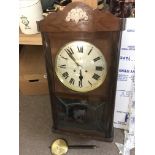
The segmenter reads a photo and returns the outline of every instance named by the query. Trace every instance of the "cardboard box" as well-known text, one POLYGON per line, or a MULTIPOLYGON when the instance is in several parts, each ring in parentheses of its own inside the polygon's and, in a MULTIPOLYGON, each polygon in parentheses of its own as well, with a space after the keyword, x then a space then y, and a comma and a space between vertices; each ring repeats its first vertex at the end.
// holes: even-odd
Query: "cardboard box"
POLYGON ((45 63, 44 59, 43 50, 42 46, 33 46, 27 45, 22 47, 20 54, 19 69, 19 70, 20 90, 23 95, 38 95, 47 94, 49 93, 48 88, 48 83, 46 74, 45 63))

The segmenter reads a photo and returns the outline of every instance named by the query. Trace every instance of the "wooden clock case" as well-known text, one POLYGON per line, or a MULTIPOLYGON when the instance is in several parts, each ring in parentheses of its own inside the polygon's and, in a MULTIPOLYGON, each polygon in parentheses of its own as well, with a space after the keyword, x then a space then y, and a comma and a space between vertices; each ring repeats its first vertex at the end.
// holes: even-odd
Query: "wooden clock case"
POLYGON ((97 9, 94 10, 90 7, 80 2, 74 2, 67 5, 63 11, 59 11, 55 13, 52 13, 43 20, 38 23, 38 27, 42 35, 43 44, 46 64, 51 102, 53 122, 53 130, 60 133, 81 135, 89 137, 94 139, 98 139, 108 141, 113 141, 113 120, 115 100, 116 85, 117 79, 117 74, 119 59, 119 49, 121 37, 121 32, 123 29, 124 21, 121 19, 114 16, 109 12, 105 11, 100 11, 97 9), (105 80, 102 85, 98 88, 92 91, 85 93, 81 93, 70 90, 67 88, 59 81, 55 72, 55 59, 59 49, 67 43, 75 40, 80 40, 89 42, 93 44, 100 49, 105 57, 107 64, 107 75, 105 80), (70 10, 75 8, 81 8, 87 13, 88 17, 88 21, 82 21, 82 20, 77 23, 73 21, 65 21, 67 15, 70 10))

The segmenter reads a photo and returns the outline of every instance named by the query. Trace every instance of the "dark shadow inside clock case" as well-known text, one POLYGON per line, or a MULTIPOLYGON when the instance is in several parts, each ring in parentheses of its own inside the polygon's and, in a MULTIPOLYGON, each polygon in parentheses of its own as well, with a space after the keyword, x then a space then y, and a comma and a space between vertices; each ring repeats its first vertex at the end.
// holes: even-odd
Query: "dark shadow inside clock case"
POLYGON ((81 135, 97 139, 108 141, 113 141, 113 121, 115 97, 117 77, 117 73, 119 58, 119 43, 123 24, 121 19, 115 17, 108 12, 101 12, 97 10, 93 10, 88 6, 82 3, 77 2, 68 5, 62 12, 52 14, 39 23, 39 28, 42 33, 43 44, 44 48, 46 64, 51 102, 53 122, 53 131, 61 133, 70 134, 81 135), (55 72, 55 59, 58 52, 65 44, 74 41, 80 41, 78 40, 85 41, 91 43, 101 50, 101 51, 104 56, 107 63, 107 75, 105 80, 101 86, 94 90, 89 92, 83 93, 73 91, 64 86, 59 80, 55 72), (76 25, 74 22, 64 23, 64 19, 68 12, 69 11, 76 6, 81 7, 89 14, 90 21, 86 22, 80 22, 76 25))
POLYGON ((59 97, 57 97, 57 102, 56 106, 58 110, 58 119, 57 117, 58 124, 58 128, 66 130, 70 130, 71 129, 76 131, 77 129, 81 130, 86 131, 92 134, 95 133, 99 132, 103 132, 104 128, 104 116, 103 118, 104 106, 106 104, 99 99, 95 99, 94 101, 91 101, 87 99, 71 99, 59 97))

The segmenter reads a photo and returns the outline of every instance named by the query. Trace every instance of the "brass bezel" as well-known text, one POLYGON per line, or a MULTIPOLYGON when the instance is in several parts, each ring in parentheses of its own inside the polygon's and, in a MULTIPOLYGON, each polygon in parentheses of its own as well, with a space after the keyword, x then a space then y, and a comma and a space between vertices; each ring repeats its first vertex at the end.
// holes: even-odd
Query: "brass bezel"
POLYGON ((105 58, 103 54, 100 49, 93 44, 89 42, 85 41, 81 41, 81 40, 79 41, 72 41, 66 44, 59 49, 55 59, 55 66, 55 70, 57 77, 62 84, 69 89, 71 89, 73 91, 77 92, 84 93, 92 91, 96 89, 102 85, 106 77, 107 73, 107 63, 105 58), (57 60, 59 55, 64 48, 65 47, 70 44, 73 43, 74 43, 77 42, 78 45, 78 42, 83 42, 93 46, 97 49, 98 49, 98 50, 102 56, 102 57, 104 60, 105 64, 104 75, 98 84, 99 85, 96 85, 92 87, 90 87, 92 88, 88 90, 87 86, 85 89, 77 89, 79 88, 73 89, 68 82, 64 83, 63 80, 58 71, 57 65, 56 64, 57 64, 57 60))

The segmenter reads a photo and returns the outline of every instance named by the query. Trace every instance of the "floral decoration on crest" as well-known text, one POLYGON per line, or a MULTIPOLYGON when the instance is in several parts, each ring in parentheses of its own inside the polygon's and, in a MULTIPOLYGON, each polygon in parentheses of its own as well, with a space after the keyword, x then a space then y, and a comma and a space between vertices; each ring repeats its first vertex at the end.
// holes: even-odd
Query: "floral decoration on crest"
POLYGON ((76 25, 79 21, 83 20, 87 21, 88 20, 88 16, 87 13, 80 8, 74 8, 76 9, 72 9, 69 13, 68 11, 68 14, 66 18, 67 23, 68 22, 71 21, 75 21, 76 25))

